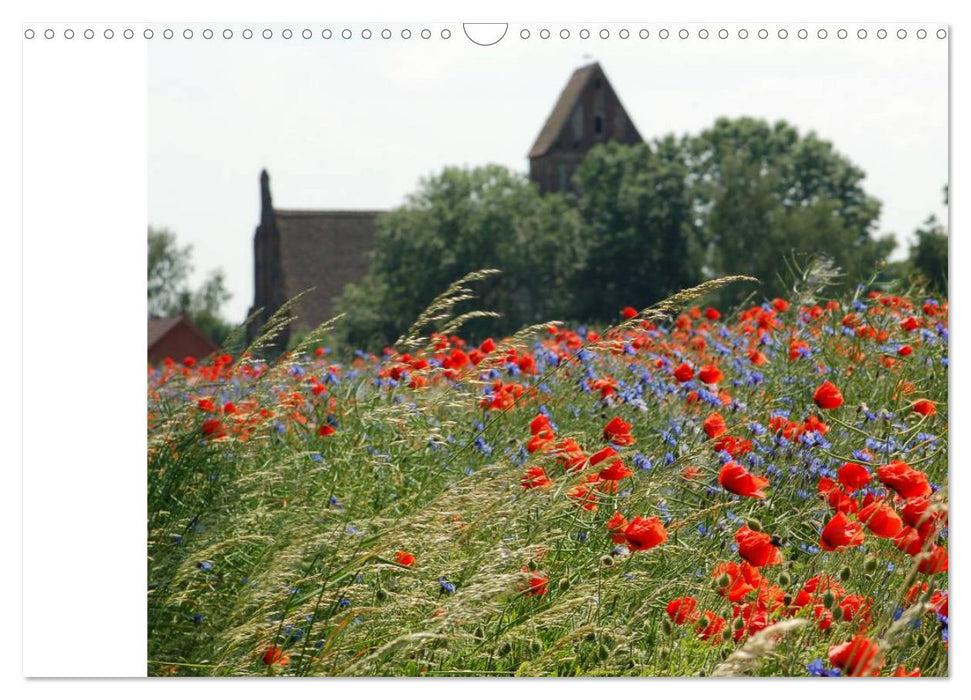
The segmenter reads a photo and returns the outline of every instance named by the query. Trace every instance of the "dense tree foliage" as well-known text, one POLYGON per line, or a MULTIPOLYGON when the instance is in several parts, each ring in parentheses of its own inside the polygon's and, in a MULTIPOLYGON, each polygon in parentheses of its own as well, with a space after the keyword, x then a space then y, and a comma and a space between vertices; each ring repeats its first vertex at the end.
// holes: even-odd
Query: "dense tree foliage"
POLYGON ((155 229, 148 227, 148 316, 165 317, 185 313, 196 326, 219 345, 233 328, 220 314, 220 309, 231 297, 225 286, 224 273, 220 270, 212 270, 198 290, 190 290, 187 279, 192 271, 192 245, 179 247, 175 234, 165 229, 155 229))
MULTIPOLYGON (((622 306, 642 308, 703 279, 730 274, 749 274, 762 280, 755 294, 769 298, 786 293, 794 274, 822 254, 842 272, 838 280, 849 287, 871 277, 895 246, 892 236, 874 236, 881 204, 863 189, 864 172, 814 133, 802 135, 788 123, 741 118, 720 120, 700 134, 631 145, 604 143, 590 150, 573 177, 571 193, 541 196, 526 178, 497 165, 471 169, 451 168, 425 180, 405 204, 380 219, 370 273, 358 284, 348 286, 338 306, 349 315, 342 324, 345 341, 371 347, 392 342, 430 302, 452 282, 475 269, 499 268, 504 274, 483 284, 476 307, 501 312, 501 321, 478 319, 465 333, 471 337, 507 333, 527 324, 552 319, 593 322, 613 319, 622 306)), ((929 280, 946 268, 946 239, 941 247, 939 231, 919 232, 915 265, 929 280)), ((735 303, 754 288, 739 286, 722 291, 719 304, 735 303)))
MULTIPOLYGON (((707 247, 708 270, 713 276, 744 273, 757 277, 764 283, 760 293, 770 298, 784 292, 787 286, 785 259, 797 267, 822 252, 843 271, 845 283, 851 285, 872 274, 895 246, 892 236, 876 239, 872 236, 880 213, 880 203, 862 189, 863 172, 813 133, 801 137, 796 129, 783 121, 771 125, 761 120, 743 118, 732 120, 720 118, 712 128, 683 140, 696 209, 701 219, 701 237, 707 247)), ((726 288, 724 301, 730 301, 743 290, 726 288)))
POLYGON ((932 215, 915 233, 916 241, 911 245, 909 261, 911 272, 919 276, 921 281, 931 293, 947 296, 948 284, 948 237, 947 232, 941 223, 932 215))
POLYGON ((471 270, 501 269, 502 275, 477 285, 479 308, 496 310, 502 314, 502 319, 472 322, 465 332, 472 337, 487 333, 508 333, 530 323, 559 318, 573 310, 572 282, 585 257, 579 217, 560 195, 542 197, 525 177, 495 165, 471 169, 447 168, 439 175, 426 179, 405 205, 380 218, 371 270, 359 284, 348 286, 338 306, 349 315, 340 324, 348 341, 355 345, 372 345, 393 342, 440 292, 471 270))
POLYGON ((577 190, 575 202, 583 222, 583 232, 589 244, 589 253, 572 286, 577 292, 576 316, 584 320, 612 318, 619 308, 631 304, 639 308, 697 282, 701 277, 702 250, 693 217, 687 170, 676 140, 669 138, 656 143, 627 146, 611 143, 596 148, 585 158, 574 179, 577 190))

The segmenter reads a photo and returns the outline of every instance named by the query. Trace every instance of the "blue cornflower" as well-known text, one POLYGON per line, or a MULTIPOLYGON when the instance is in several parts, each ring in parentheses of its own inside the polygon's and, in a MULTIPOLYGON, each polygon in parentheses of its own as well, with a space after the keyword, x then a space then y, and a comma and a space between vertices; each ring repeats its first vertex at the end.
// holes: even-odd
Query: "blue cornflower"
POLYGON ((841 675, 838 669, 827 669, 824 664, 821 658, 816 658, 809 663, 806 668, 810 676, 819 677, 835 677, 841 675))
POLYGON ((212 562, 208 561, 202 561, 197 563, 198 568, 204 571, 210 571, 213 567, 212 562))
POLYGON ((455 585, 450 582, 443 576, 439 578, 440 588, 441 594, 454 594, 456 590, 455 585))

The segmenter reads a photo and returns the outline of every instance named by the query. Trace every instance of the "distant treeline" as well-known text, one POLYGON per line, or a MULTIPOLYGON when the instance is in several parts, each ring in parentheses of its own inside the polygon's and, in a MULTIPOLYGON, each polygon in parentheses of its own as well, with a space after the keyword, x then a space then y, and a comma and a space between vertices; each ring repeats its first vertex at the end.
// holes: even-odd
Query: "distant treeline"
POLYGON ((592 149, 576 172, 570 193, 541 195, 525 176, 496 165, 472 168, 451 167, 423 181, 403 206, 381 217, 369 275, 346 288, 338 307, 347 314, 337 328, 342 340, 353 347, 379 348, 395 340, 439 292, 471 270, 497 268, 503 273, 481 284, 475 307, 501 312, 501 319, 476 319, 463 333, 472 336, 508 334, 526 325, 552 319, 579 322, 615 321, 619 309, 628 305, 641 308, 702 280, 731 273, 757 276, 762 284, 726 288, 715 302, 727 306, 754 292, 759 299, 785 294, 799 268, 821 252, 841 271, 840 283, 848 287, 867 281, 881 268, 884 279, 921 275, 928 290, 947 294, 947 236, 934 218, 919 232, 908 262, 882 265, 896 245, 893 235, 875 235, 881 204, 861 187, 865 172, 815 134, 800 135, 791 125, 744 118, 721 119, 702 134, 663 138, 629 147, 610 142, 592 149))

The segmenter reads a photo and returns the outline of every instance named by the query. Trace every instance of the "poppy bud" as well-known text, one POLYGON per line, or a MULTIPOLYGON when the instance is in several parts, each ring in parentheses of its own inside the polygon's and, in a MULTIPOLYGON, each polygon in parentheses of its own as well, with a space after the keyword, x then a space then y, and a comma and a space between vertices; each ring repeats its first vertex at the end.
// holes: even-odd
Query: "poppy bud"
POLYGON ((833 608, 831 615, 834 621, 840 621, 843 617, 844 612, 842 607, 837 606, 833 608))
POLYGON ((779 585, 784 587, 788 587, 791 583, 791 579, 787 573, 783 572, 779 577, 779 585))
POLYGON ((663 617, 661 622, 661 626, 662 632, 666 635, 670 635, 673 631, 673 627, 670 621, 667 617, 663 617))
POLYGON ((844 582, 848 582, 852 575, 852 571, 849 566, 844 566, 839 572, 839 579, 844 582))
POLYGON ((722 636, 723 640, 727 641, 731 639, 732 637, 732 631, 727 628, 725 628, 722 632, 722 636))
POLYGON ((563 579, 559 581, 558 586, 559 590, 564 592, 569 590, 571 586, 569 579, 563 579))
POLYGON ((835 603, 835 598, 834 594, 830 591, 826 591, 822 597, 822 603, 827 609, 831 609, 835 603))
POLYGON ((915 639, 917 646, 920 647, 926 644, 926 639, 925 635, 921 634, 917 634, 915 639))
POLYGON ((865 559, 864 564, 864 572, 868 574, 873 574, 876 570, 878 563, 876 557, 870 556, 865 559))
POLYGON ((530 559, 527 563, 527 568, 532 571, 537 569, 538 567, 534 560, 530 559))
POLYGON ((731 580, 728 574, 723 574, 716 580, 716 584, 719 589, 724 589, 730 584, 731 580))
POLYGON ((529 648, 532 653, 537 654, 543 650, 543 646, 541 642, 537 639, 531 640, 529 648))
POLYGON ((745 621, 743 617, 739 617, 735 619, 733 625, 734 629, 739 630, 743 629, 745 625, 745 621))
POLYGON ((762 525, 760 521, 753 518, 749 518, 746 522, 747 527, 751 530, 755 532, 762 532, 762 525))
POLYGON ((473 637, 478 640, 484 639, 484 631, 481 626, 477 626, 473 632, 473 637))
POLYGON ((792 596, 789 594, 785 594, 783 598, 783 603, 786 607, 787 606, 791 605, 792 601, 792 596))
POLYGON ((382 602, 386 600, 388 596, 387 592, 381 588, 376 591, 376 596, 377 600, 382 602))
POLYGON ((601 558, 601 566, 607 568, 613 566, 614 562, 613 557, 606 555, 601 558))
POLYGON ((585 641, 588 642, 592 643, 596 641, 596 634, 593 632, 588 632, 585 636, 585 641))
POLYGON ((512 649, 511 645, 508 641, 504 641, 503 643, 498 646, 497 652, 499 656, 505 656, 510 653, 512 649))
POLYGON ((597 656, 601 661, 605 661, 610 655, 610 650, 604 645, 600 645, 597 652, 597 656))

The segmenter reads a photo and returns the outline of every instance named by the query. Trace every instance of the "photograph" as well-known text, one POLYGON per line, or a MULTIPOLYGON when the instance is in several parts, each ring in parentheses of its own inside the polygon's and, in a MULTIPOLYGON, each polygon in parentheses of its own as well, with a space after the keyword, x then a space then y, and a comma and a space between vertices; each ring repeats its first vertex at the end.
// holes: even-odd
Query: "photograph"
POLYGON ((147 50, 147 377, 147 381, 146 674, 151 677, 948 677, 948 499, 950 26, 939 22, 557 22, 497 23, 158 23, 134 36, 147 50))

